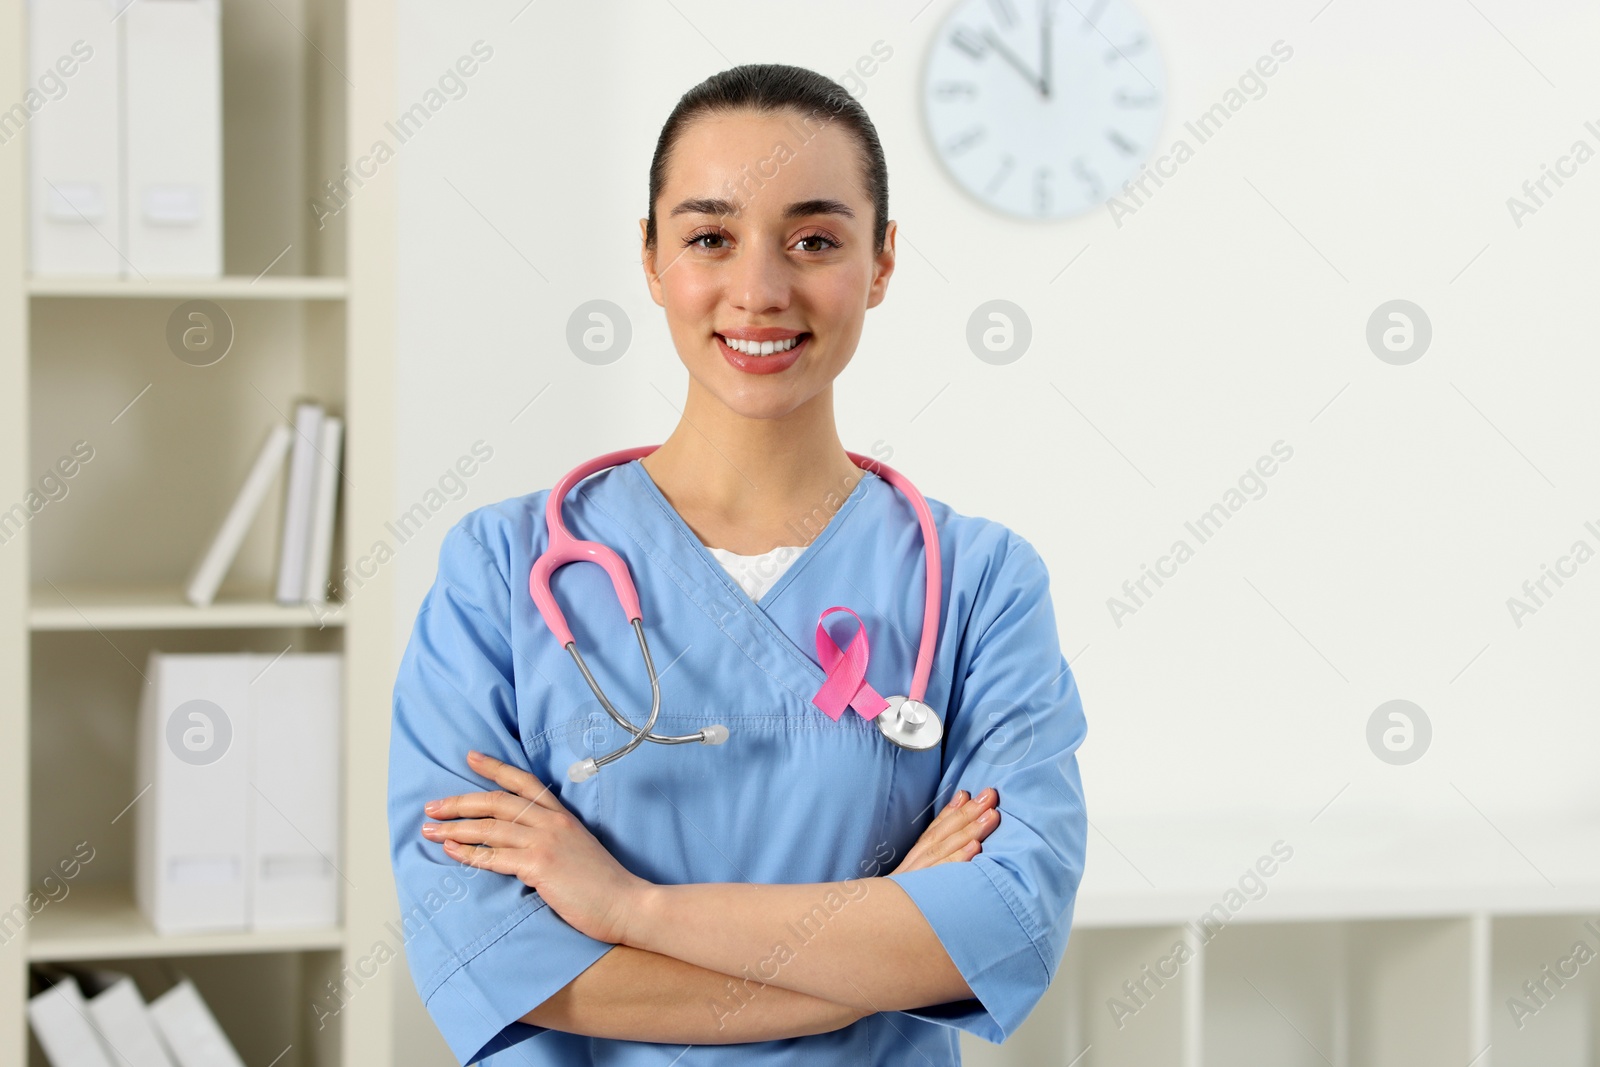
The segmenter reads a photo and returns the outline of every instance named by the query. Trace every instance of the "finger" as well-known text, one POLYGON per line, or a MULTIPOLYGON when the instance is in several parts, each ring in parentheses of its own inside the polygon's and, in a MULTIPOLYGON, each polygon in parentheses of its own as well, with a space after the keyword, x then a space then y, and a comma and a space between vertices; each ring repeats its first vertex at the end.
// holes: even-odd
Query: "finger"
POLYGON ((446 842, 443 847, 447 855, 465 865, 513 876, 519 876, 519 868, 511 853, 496 848, 465 845, 454 842, 446 842))
POLYGON ((999 824, 999 811, 995 808, 991 808, 981 813, 962 831, 953 837, 958 847, 970 842, 980 842, 988 837, 999 824))
POLYGON ((993 808, 982 812, 965 826, 953 832, 940 842, 936 849, 941 861, 968 858, 979 850, 982 842, 992 831, 998 822, 997 813, 993 808))
POLYGON ((948 824, 954 817, 958 815, 961 809, 970 799, 965 790, 958 790, 923 831, 924 836, 934 832, 935 828, 948 824))
POLYGON ((430 817, 440 819, 495 818, 530 826, 535 825, 538 813, 548 811, 535 801, 503 791, 492 791, 454 795, 425 805, 425 812, 430 817))
POLYGON ((928 845, 942 851, 945 844, 955 835, 959 834, 969 827, 973 820, 994 804, 994 799, 981 794, 952 811, 943 821, 936 820, 925 832, 924 837, 928 845))
POLYGON ((939 812, 930 824, 929 829, 943 822, 947 822, 953 816, 959 812, 962 806, 968 802, 970 798, 965 790, 958 790, 947 804, 939 812))
POLYGON ((942 844, 938 850, 915 850, 907 858, 900 871, 924 869, 946 863, 968 861, 981 852, 981 841, 969 840, 950 848, 948 842, 942 844))
POLYGON ((472 750, 468 754, 468 765, 478 773, 494 781, 511 792, 553 810, 566 811, 565 807, 548 787, 530 772, 483 753, 472 750))
POLYGON ((423 824, 422 835, 434 841, 479 844, 503 848, 525 849, 528 845, 530 832, 527 827, 495 819, 453 821, 447 824, 423 824))

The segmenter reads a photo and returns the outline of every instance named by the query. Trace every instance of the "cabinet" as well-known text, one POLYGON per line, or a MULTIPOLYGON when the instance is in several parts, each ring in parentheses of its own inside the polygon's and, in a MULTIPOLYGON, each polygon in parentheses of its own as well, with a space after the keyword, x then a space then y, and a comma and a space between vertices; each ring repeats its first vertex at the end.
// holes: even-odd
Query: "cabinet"
MULTIPOLYGON (((27 267, 27 131, 0 148, 0 492, 0 510, 26 500, 63 455, 93 451, 70 478, 45 484, 47 502, 0 545, 0 799, 13 822, 0 851, 0 958, 0 1063, 43 1063, 24 1020, 28 964, 55 961, 93 962, 133 973, 153 996, 180 970, 194 979, 246 1062, 296 1067, 390 1062, 391 984, 404 963, 374 950, 380 941, 396 949, 383 798, 395 649, 387 574, 364 575, 358 594, 320 614, 272 600, 282 492, 269 495, 213 606, 197 610, 182 599, 182 584, 237 490, 270 424, 291 418, 296 397, 312 395, 345 418, 344 475, 333 565, 336 577, 390 518, 394 245, 392 172, 350 180, 346 161, 371 144, 393 112, 393 6, 368 0, 223 1, 223 278, 30 278, 27 267), (140 799, 132 744, 146 655, 151 651, 341 651, 345 663, 342 923, 323 929, 159 937, 132 905, 133 807, 140 799), (235 337, 225 358, 197 368, 170 351, 166 326, 181 303, 204 299, 222 309, 235 337), (59 866, 84 842, 94 857, 63 879, 59 866)), ((20 100, 29 79, 25 0, 2 0, 0 25, 0 100, 20 100)))
POLYGON ((1245 818, 1112 823, 1093 831, 1070 943, 1056 980, 1018 1032, 1000 1047, 963 1034, 963 1058, 968 1067, 1158 1067, 1597 1067, 1600 1053, 1600 827, 1570 814, 1504 824, 1510 837, 1478 818, 1395 818, 1394 813, 1353 811, 1318 822, 1245 818), (1291 842, 1292 858, 1265 877, 1244 877, 1275 841, 1291 842))

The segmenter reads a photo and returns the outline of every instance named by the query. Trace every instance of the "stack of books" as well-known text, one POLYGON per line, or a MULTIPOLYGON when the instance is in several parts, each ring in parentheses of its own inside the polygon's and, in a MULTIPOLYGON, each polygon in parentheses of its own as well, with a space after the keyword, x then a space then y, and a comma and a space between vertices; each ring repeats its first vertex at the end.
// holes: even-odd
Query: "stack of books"
POLYGON ((242 1060, 188 977, 147 1005, 132 977, 117 972, 93 971, 76 974, 55 968, 34 970, 34 981, 49 987, 29 999, 27 1010, 30 1026, 51 1067, 245 1067, 242 1060), (84 996, 80 981, 94 991, 89 999, 84 996))
POLYGON ((281 604, 326 603, 330 586, 331 560, 341 469, 339 457, 343 433, 343 419, 327 414, 321 403, 306 401, 297 404, 293 429, 280 423, 271 428, 238 494, 186 583, 185 595, 197 607, 211 604, 279 470, 288 462, 274 598, 281 604))

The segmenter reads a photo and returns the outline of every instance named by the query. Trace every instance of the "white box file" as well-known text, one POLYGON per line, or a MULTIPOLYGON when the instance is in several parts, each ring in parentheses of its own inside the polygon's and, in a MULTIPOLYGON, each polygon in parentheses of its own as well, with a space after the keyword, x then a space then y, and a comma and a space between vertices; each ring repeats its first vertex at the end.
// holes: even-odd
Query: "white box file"
POLYGON ((253 841, 250 923, 255 929, 328 926, 338 921, 340 829, 341 703, 342 656, 337 653, 308 653, 258 658, 260 675, 252 685, 253 841))
POLYGON ((139 782, 151 788, 137 803, 136 901, 158 933, 333 926, 339 921, 341 840, 342 658, 341 653, 217 654, 151 652, 139 725, 139 782))
POLYGON ((179 1067, 246 1067, 190 980, 184 977, 177 985, 151 1002, 148 1010, 179 1067))
POLYGON ((66 977, 29 1000, 26 1011, 32 1030, 52 1067, 113 1067, 112 1055, 89 1021, 87 1003, 73 978, 66 977))
POLYGON ((88 1015, 102 1040, 115 1052, 117 1067, 175 1067, 160 1039, 153 1019, 133 979, 125 975, 88 1001, 88 1015))
POLYGON ((119 112, 120 58, 119 32, 113 0, 33 0, 28 6, 30 71, 29 89, 39 107, 23 122, 14 111, 0 118, 0 139, 14 152, 27 134, 30 177, 30 269, 37 275, 119 275, 123 273, 122 136, 119 112))
POLYGON ((252 654, 174 654, 150 653, 138 727, 138 787, 150 789, 136 803, 135 898, 141 910, 158 934, 248 929, 251 774, 249 709, 252 654))
POLYGON ((137 0, 122 14, 126 159, 126 254, 132 269, 143 275, 219 276, 222 272, 222 220, 221 45, 219 0, 137 0))

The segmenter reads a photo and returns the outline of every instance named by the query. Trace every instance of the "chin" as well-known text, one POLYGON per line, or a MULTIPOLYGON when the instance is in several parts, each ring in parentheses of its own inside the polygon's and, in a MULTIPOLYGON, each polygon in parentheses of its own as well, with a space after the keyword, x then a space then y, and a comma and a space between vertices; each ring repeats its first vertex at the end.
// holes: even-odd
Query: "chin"
POLYGON ((806 398, 798 396, 793 387, 757 381, 750 383, 740 383, 730 388, 725 386, 707 390, 728 410, 744 418, 765 420, 781 418, 790 414, 803 404, 806 398))

